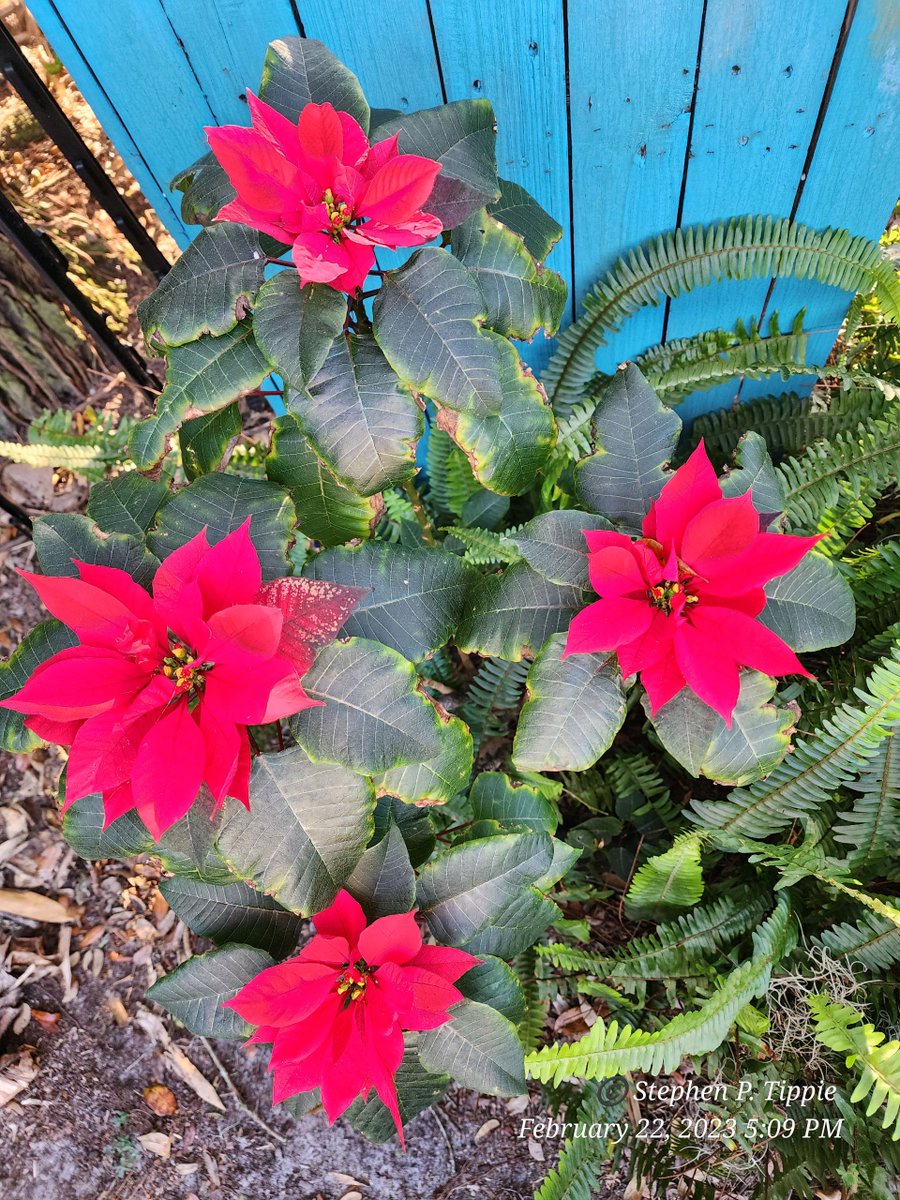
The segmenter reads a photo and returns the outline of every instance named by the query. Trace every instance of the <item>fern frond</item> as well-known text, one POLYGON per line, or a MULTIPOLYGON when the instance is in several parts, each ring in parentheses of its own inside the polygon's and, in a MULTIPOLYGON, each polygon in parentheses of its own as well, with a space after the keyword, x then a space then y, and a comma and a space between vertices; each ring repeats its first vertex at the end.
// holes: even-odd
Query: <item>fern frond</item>
POLYGON ((542 996, 541 979, 543 972, 543 964, 538 959, 535 945, 522 952, 513 959, 512 966, 521 983, 525 999, 525 1013, 518 1027, 519 1037, 527 1051, 539 1045, 547 1015, 548 1003, 542 996))
POLYGON ((494 712, 518 708, 524 690, 526 677, 531 664, 527 661, 515 662, 499 659, 486 659, 481 664, 470 685, 466 699, 457 712, 469 726, 477 747, 484 737, 503 730, 495 725, 492 720, 494 712))
POLYGON ((765 907, 762 899, 752 898, 742 903, 731 897, 723 897, 706 905, 700 906, 668 923, 660 924, 653 934, 631 940, 625 948, 609 956, 557 943, 535 947, 537 954, 561 970, 587 973, 622 984, 705 976, 712 970, 709 960, 758 924, 765 907))
POLYGON ((882 542, 844 560, 851 572, 850 581, 857 607, 857 620, 856 641, 872 640, 900 621, 900 539, 882 542))
POLYGON ((874 756, 870 759, 856 780, 847 781, 846 788, 858 794, 851 810, 842 812, 832 834, 836 841, 854 848, 847 858, 851 871, 867 867, 870 875, 887 857, 896 852, 900 837, 900 740, 897 736, 899 726, 893 726, 881 741, 874 756))
POLYGON ((73 473, 102 481, 111 465, 124 465, 127 459, 127 450, 82 442, 78 444, 34 443, 25 444, 17 442, 0 441, 0 458, 38 468, 63 468, 73 473))
POLYGON ((699 902, 704 886, 700 853, 701 839, 695 832, 678 835, 670 849, 647 860, 636 872, 626 896, 627 903, 635 909, 678 907, 691 907, 699 902))
MULTIPOLYGON (((592 1200, 599 1184, 600 1165, 609 1158, 609 1139, 586 1135, 567 1138, 563 1144, 557 1166, 548 1175, 534 1194, 534 1200, 592 1200)), ((608 1122, 610 1115, 595 1095, 585 1094, 571 1120, 588 1128, 608 1122)))
POLYGON ((862 1014, 846 1004, 830 1002, 826 994, 807 997, 815 1019, 815 1036, 822 1044, 844 1056, 846 1066, 859 1070, 859 1079, 850 1099, 852 1104, 867 1100, 866 1116, 871 1117, 883 1107, 882 1129, 893 1126, 892 1141, 900 1140, 900 1041, 885 1041, 885 1035, 868 1023, 862 1024, 862 1014))
POLYGON ((685 1056, 713 1051, 725 1040, 738 1012, 750 1001, 765 991, 774 965, 796 944, 796 932, 786 897, 781 895, 773 912, 753 935, 752 957, 725 977, 720 987, 696 1010, 680 1014, 654 1032, 597 1020, 586 1036, 574 1042, 548 1046, 526 1057, 526 1069, 533 1078, 556 1084, 572 1076, 593 1079, 606 1078, 629 1071, 642 1071, 654 1074, 672 1072, 685 1056))
POLYGON ((436 513, 449 513, 460 518, 465 503, 479 487, 467 458, 446 432, 433 425, 430 429, 426 454, 426 470, 429 486, 428 494, 430 505, 436 513))
POLYGON ((895 271, 877 244, 843 230, 817 231, 784 218, 747 216, 708 226, 696 226, 663 234, 641 245, 619 261, 585 298, 583 315, 560 336, 557 351, 542 378, 554 410, 563 416, 577 404, 594 372, 596 351, 627 317, 646 305, 657 305, 661 297, 676 297, 713 281, 791 276, 811 279, 852 292, 875 290, 887 314, 900 314, 900 285, 895 271))
POLYGON ((465 560, 474 565, 508 565, 521 560, 521 555, 513 544, 506 541, 506 533, 500 533, 485 529, 460 525, 443 526, 444 531, 465 545, 466 549, 464 556, 465 560))
POLYGON ((877 754, 880 746, 900 718, 900 647, 896 647, 891 656, 880 661, 871 672, 864 690, 857 689, 859 705, 843 704, 808 738, 796 744, 793 753, 785 758, 768 776, 747 788, 735 789, 722 801, 691 801, 693 819, 703 827, 754 838, 764 838, 782 829, 796 819, 805 818, 826 803, 836 789, 854 779, 877 754))
POLYGON ((823 931, 815 940, 816 944, 822 945, 836 958, 860 963, 869 970, 878 971, 886 970, 900 962, 900 929, 894 922, 871 912, 865 912, 856 924, 844 922, 823 931))

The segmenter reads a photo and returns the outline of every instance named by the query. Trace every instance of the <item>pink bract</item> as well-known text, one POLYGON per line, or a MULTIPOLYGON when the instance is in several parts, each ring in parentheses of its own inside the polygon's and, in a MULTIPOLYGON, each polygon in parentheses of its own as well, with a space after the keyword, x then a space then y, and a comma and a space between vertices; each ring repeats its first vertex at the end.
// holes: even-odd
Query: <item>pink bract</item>
POLYGON ((792 570, 820 539, 764 532, 750 493, 725 499, 702 440, 687 462, 669 479, 642 524, 643 537, 635 541, 618 531, 586 531, 591 585, 601 598, 581 611, 570 624, 565 654, 615 651, 625 678, 638 672, 654 713, 686 687, 721 715, 730 729, 740 690, 739 668, 747 667, 775 676, 798 674, 811 677, 788 644, 757 620, 767 601, 763 584, 792 570))
POLYGON ((454 982, 481 961, 460 949, 424 945, 414 912, 385 916, 368 924, 361 906, 347 891, 341 891, 331 906, 313 917, 317 933, 295 957, 264 971, 224 1004, 257 1028, 250 1041, 273 1044, 269 1071, 274 1073, 273 1102, 318 1088, 330 1124, 346 1111, 357 1097, 367 1097, 373 1088, 392 1115, 402 1143, 403 1133, 395 1081, 404 1051, 403 1030, 429 1030, 450 1020, 449 1007, 464 999, 454 982))
POLYGON ((442 165, 425 157, 399 153, 396 135, 372 145, 355 119, 327 104, 306 104, 296 124, 249 92, 252 127, 225 126, 205 129, 213 152, 237 192, 237 197, 218 212, 217 219, 240 222, 293 246, 292 256, 303 284, 319 282, 350 294, 360 287, 375 263, 375 245, 393 248, 419 246, 441 233, 442 220, 423 211, 442 165))
POLYGON ((228 795, 247 805, 251 755, 247 726, 273 721, 319 703, 306 695, 300 678, 312 664, 316 648, 333 639, 363 593, 359 589, 299 578, 263 583, 259 558, 250 538, 249 521, 211 547, 205 529, 163 561, 154 578, 152 597, 123 570, 75 562, 80 578, 39 576, 23 572, 51 614, 75 631, 80 645, 61 651, 38 666, 22 689, 1 705, 29 716, 25 725, 47 741, 70 746, 66 783, 66 806, 89 794, 102 793, 106 825, 134 808, 156 839, 187 812, 205 784, 217 809, 228 795))

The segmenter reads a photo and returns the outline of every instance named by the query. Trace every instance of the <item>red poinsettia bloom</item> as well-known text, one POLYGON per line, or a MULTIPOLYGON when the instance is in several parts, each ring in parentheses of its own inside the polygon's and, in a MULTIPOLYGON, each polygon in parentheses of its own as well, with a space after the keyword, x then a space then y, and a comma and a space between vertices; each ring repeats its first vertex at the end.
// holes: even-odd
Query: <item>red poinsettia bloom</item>
POLYGON ((39 576, 24 572, 50 613, 75 631, 80 644, 56 654, 37 667, 24 687, 1 706, 29 715, 25 724, 45 740, 69 746, 65 806, 89 794, 102 792, 106 825, 134 807, 155 838, 184 816, 205 783, 217 808, 228 794, 248 806, 250 750, 246 726, 267 723, 321 702, 308 698, 299 678, 312 664, 315 648, 332 639, 363 593, 323 581, 285 578, 263 584, 259 558, 249 536, 249 521, 210 548, 205 530, 165 559, 154 577, 152 597, 123 570, 75 562, 80 578, 39 576))
POLYGON ((273 1102, 317 1088, 330 1124, 346 1111, 358 1096, 365 1098, 373 1088, 392 1114, 402 1143, 403 1133, 394 1079, 404 1054, 403 1030, 429 1030, 450 1020, 449 1008, 464 997, 453 983, 480 961, 462 950, 424 944, 413 912, 382 917, 368 924, 361 906, 347 891, 341 891, 331 906, 313 917, 317 933, 295 957, 262 972, 225 1005, 258 1028, 249 1040, 273 1044, 270 1069, 274 1074, 273 1102))
POLYGON ((570 624, 565 654, 616 651, 624 677, 639 672, 654 713, 686 686, 723 717, 730 729, 740 690, 739 667, 748 667, 776 677, 796 673, 811 677, 785 641, 756 620, 767 602, 763 584, 793 569, 820 538, 765 533, 749 492, 735 498, 724 498, 702 441, 686 463, 667 482, 642 524, 643 537, 635 541, 616 531, 586 531, 591 585, 602 598, 581 611, 570 624))
POLYGON ((371 145, 355 118, 326 104, 306 104, 296 124, 249 92, 252 127, 226 126, 205 129, 213 152, 237 192, 237 198, 220 209, 216 219, 240 222, 293 246, 293 258, 303 283, 322 282, 348 294, 360 287, 375 263, 375 244, 391 248, 419 246, 441 233, 442 220, 422 211, 442 165, 430 159, 398 152, 397 135, 371 145))

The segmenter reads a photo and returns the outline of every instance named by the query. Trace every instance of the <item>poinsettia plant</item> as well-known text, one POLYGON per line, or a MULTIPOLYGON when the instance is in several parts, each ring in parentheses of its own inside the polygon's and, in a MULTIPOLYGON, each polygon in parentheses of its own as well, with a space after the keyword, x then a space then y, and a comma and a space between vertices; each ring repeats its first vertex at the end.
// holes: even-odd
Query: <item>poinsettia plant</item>
MULTIPOLYGON (((371 109, 354 76, 319 43, 293 37, 270 46, 258 95, 248 92, 250 125, 207 130, 210 152, 176 178, 185 218, 203 227, 140 313, 148 343, 167 363, 156 411, 133 430, 130 469, 92 487, 86 513, 45 516, 34 525, 40 572, 28 576, 53 618, 33 632, 0 673, 0 735, 10 751, 52 742, 67 748, 61 791, 64 836, 86 858, 156 854, 168 872, 162 894, 194 933, 214 944, 156 982, 149 995, 194 1032, 270 1044, 275 1101, 300 1114, 320 1107, 383 1140, 457 1082, 490 1094, 521 1094, 543 994, 533 946, 578 925, 555 901, 589 899, 603 887, 585 865, 622 823, 611 816, 570 821, 563 800, 620 738, 644 737, 682 780, 753 785, 786 757, 813 655, 854 634, 854 595, 815 518, 798 524, 764 438, 749 432, 722 473, 634 365, 626 365, 574 408, 552 407, 516 344, 559 328, 566 286, 545 261, 563 230, 520 186, 497 177, 494 113, 482 99, 406 114, 371 109), (229 456, 242 432, 241 400, 268 379, 278 398, 269 440, 238 466, 229 456)), ((704 832, 666 824, 688 841, 656 856, 642 834, 631 865, 640 897, 667 854, 698 864, 704 832)), ((786 948, 788 920, 780 906, 771 918, 786 948)))

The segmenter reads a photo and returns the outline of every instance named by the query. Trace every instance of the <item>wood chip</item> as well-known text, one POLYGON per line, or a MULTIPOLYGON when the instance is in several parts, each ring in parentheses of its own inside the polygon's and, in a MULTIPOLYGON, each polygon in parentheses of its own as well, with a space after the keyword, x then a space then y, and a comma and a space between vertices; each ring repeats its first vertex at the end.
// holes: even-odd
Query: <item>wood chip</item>
POLYGON ((544 1151, 539 1142, 532 1138, 529 1138, 527 1144, 529 1154, 535 1161, 542 1162, 546 1161, 544 1151))
POLYGON ((144 1150, 158 1157, 166 1159, 170 1157, 172 1145, 171 1139, 167 1135, 157 1132, 151 1132, 146 1134, 138 1136, 138 1140, 144 1150))
POLYGON ((474 1141, 478 1142, 486 1138, 498 1128, 500 1124, 499 1120, 495 1119, 490 1119, 483 1123, 474 1136, 474 1141))
POLYGON ((36 892, 0 888, 0 911, 13 916, 44 923, 64 924, 73 921, 77 915, 52 898, 36 892))
POLYGON ((14 1053, 0 1057, 0 1108, 7 1104, 27 1088, 37 1075, 38 1071, 31 1048, 26 1046, 14 1053))
POLYGON ((161 1116, 173 1116, 177 1111, 177 1100, 173 1092, 163 1084, 154 1084, 143 1089, 143 1097, 145 1102, 152 1111, 161 1116))
POLYGON ((129 1015, 122 1001, 118 996, 111 995, 106 998, 106 1006, 112 1015, 117 1025, 122 1026, 127 1025, 130 1019, 129 1015))
POLYGON ((330 1178, 341 1187, 348 1188, 357 1188, 367 1186, 363 1183, 350 1175, 335 1171, 326 1172, 330 1178))

